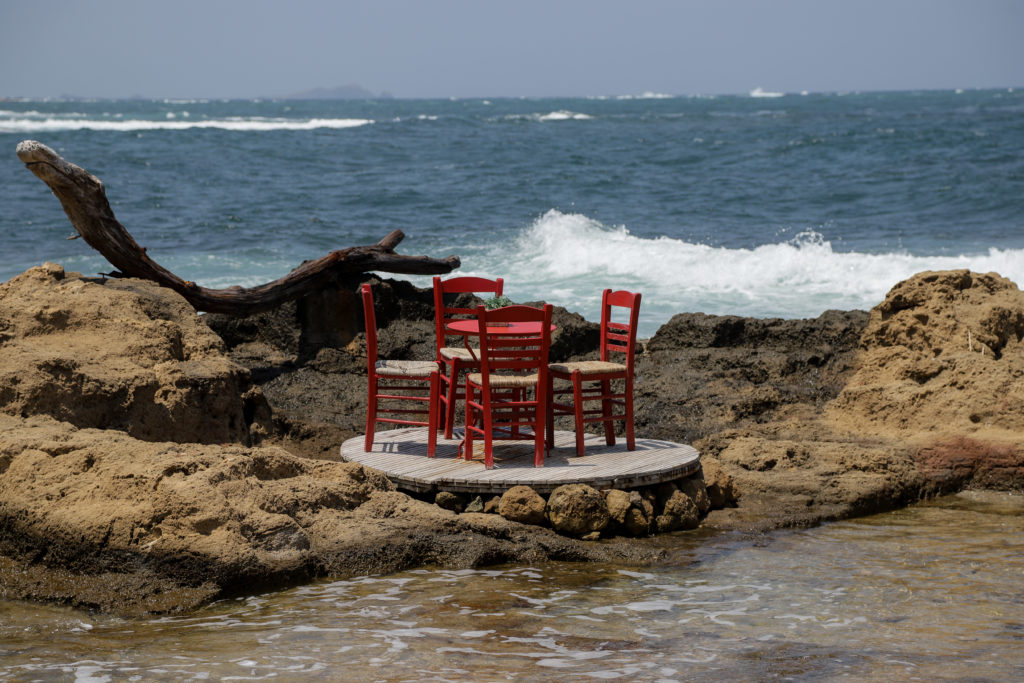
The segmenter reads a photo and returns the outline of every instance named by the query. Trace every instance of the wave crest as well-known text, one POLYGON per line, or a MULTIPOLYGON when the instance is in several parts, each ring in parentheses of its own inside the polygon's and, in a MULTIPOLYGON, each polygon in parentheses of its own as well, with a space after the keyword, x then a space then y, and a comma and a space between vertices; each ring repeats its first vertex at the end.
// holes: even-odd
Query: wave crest
POLYGON ((786 241, 745 249, 716 247, 666 237, 644 238, 633 235, 625 226, 607 226, 582 214, 565 213, 551 209, 522 231, 513 245, 516 258, 510 259, 508 245, 492 246, 476 271, 505 277, 509 296, 518 301, 545 300, 579 311, 589 319, 597 319, 601 291, 607 287, 644 292, 643 332, 650 334, 676 312, 692 312, 795 318, 814 317, 829 309, 871 309, 898 282, 920 271, 968 268, 980 272, 996 272, 1019 283, 1024 281, 1024 249, 990 249, 985 254, 950 256, 915 256, 904 253, 837 252, 819 232, 809 229, 786 241))
POLYGON ((0 119, 0 133, 28 133, 85 130, 133 132, 137 131, 160 130, 219 129, 236 131, 257 132, 284 130, 309 130, 327 128, 339 129, 363 126, 374 123, 372 119, 337 119, 313 118, 308 120, 252 117, 232 117, 204 120, 179 120, 176 115, 168 115, 164 120, 124 119, 113 120, 57 117, 36 117, 22 115, 18 118, 0 119))

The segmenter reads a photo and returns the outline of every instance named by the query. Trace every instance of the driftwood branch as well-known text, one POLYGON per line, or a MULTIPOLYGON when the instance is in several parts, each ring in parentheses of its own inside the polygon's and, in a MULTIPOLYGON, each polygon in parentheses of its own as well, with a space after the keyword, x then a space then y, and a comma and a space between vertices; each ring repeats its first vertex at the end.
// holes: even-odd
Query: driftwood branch
POLYGON ((153 261, 114 216, 101 181, 83 169, 68 162, 47 146, 31 139, 18 144, 17 155, 35 175, 47 184, 60 201, 73 226, 81 237, 108 260, 122 276, 148 279, 178 292, 198 310, 243 316, 270 309, 330 286, 343 278, 372 271, 424 275, 449 273, 460 265, 459 257, 453 255, 443 259, 396 254, 394 250, 405 235, 397 229, 373 245, 351 247, 331 252, 315 260, 305 262, 280 279, 252 288, 232 287, 224 289, 208 289, 182 279, 153 261))

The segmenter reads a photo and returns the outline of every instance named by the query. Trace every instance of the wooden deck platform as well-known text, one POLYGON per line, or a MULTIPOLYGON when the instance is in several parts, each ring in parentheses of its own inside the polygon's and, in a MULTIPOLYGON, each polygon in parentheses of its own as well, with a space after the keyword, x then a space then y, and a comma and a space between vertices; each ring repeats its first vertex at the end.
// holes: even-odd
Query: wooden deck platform
POLYGON ((585 439, 586 455, 576 458, 574 432, 556 431, 555 448, 546 456, 544 467, 533 467, 533 442, 496 442, 493 468, 487 471, 482 460, 482 450, 472 462, 457 458, 458 445, 462 437, 461 430, 456 430, 455 439, 446 440, 439 435, 435 458, 427 457, 427 436, 425 428, 407 428, 376 432, 373 450, 364 452, 362 436, 348 440, 341 447, 341 458, 348 462, 357 462, 383 472, 401 488, 420 492, 441 491, 499 494, 514 485, 528 485, 544 495, 562 484, 584 483, 599 489, 617 488, 624 489, 670 481, 696 472, 700 466, 700 456, 692 446, 672 442, 637 438, 635 451, 628 451, 621 437, 613 447, 605 445, 603 436, 587 434, 585 439))

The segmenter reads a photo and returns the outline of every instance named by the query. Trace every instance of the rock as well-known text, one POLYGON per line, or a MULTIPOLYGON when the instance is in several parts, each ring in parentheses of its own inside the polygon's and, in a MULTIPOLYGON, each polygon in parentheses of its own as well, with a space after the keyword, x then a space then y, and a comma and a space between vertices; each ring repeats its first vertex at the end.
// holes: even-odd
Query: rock
POLYGON ((621 524, 625 521, 626 515, 631 506, 631 498, 629 492, 617 489, 613 489, 606 492, 605 496, 605 500, 610 517, 616 524, 621 524))
POLYGON ((114 430, 79 429, 46 416, 23 418, 0 414, 0 551, 0 585, 6 598, 54 599, 76 606, 130 614, 186 610, 222 597, 288 585, 317 576, 343 576, 400 571, 429 561, 459 568, 514 561, 613 559, 643 561, 652 555, 643 549, 616 545, 584 546, 546 529, 515 524, 495 515, 459 515, 399 493, 383 475, 356 464, 317 461, 293 456, 280 448, 144 442, 114 430))
POLYGON ((500 496, 492 496, 484 503, 483 510, 484 514, 498 514, 498 511, 501 498, 500 496))
POLYGON ((868 321, 868 312, 827 311, 817 318, 805 320, 758 319, 688 313, 676 315, 658 330, 636 362, 637 385, 635 390, 637 434, 689 444, 722 430, 749 427, 792 417, 806 418, 818 414, 822 406, 837 395, 854 369, 860 335, 868 321))
POLYGON ((605 498, 609 513, 616 531, 625 535, 637 537, 647 535, 650 531, 653 515, 653 505, 642 497, 638 491, 623 491, 614 489, 607 492, 605 498))
POLYGON ((525 524, 538 525, 544 525, 547 520, 545 513, 546 502, 538 493, 528 486, 514 486, 503 493, 497 507, 498 514, 507 519, 525 524))
POLYGON ((937 493, 957 491, 969 486, 1011 490, 1024 490, 1024 443, 995 442, 962 436, 932 441, 918 449, 912 456, 919 471, 937 493))
POLYGON ((862 353, 857 371, 826 411, 826 418, 836 430, 901 439, 921 432, 963 437, 986 431, 1024 433, 1024 304, 1024 295, 1014 283, 997 275, 960 271, 924 272, 896 285, 872 312, 861 342, 862 353))
POLYGON ((679 489, 692 500, 696 505, 700 515, 707 513, 711 506, 710 500, 705 483, 702 477, 698 474, 678 481, 676 483, 679 489))
POLYGON ((658 531, 663 533, 681 529, 693 529, 699 525, 699 511, 693 500, 683 492, 677 489, 666 500, 660 514, 655 517, 655 523, 658 531))
POLYGON ((582 484, 570 484, 557 487, 550 495, 547 504, 547 516, 553 528, 558 532, 579 537, 595 532, 599 532, 606 528, 611 520, 607 506, 601 493, 592 487, 582 484))
POLYGON ((711 508, 720 509, 735 504, 739 497, 733 483, 732 477, 726 473, 719 462, 707 456, 701 456, 701 474, 711 508))
POLYGON ((471 513, 480 512, 484 512, 484 503, 481 496, 477 496, 466 505, 464 512, 471 513))
POLYGON ((461 512, 465 504, 463 496, 447 491, 439 491, 435 497, 435 504, 441 508, 455 512, 461 512))
MULTIPOLYGON (((249 371, 226 358, 223 344, 179 294, 144 280, 87 278, 51 263, 32 269, 0 285, 0 343, 5 351, 0 355, 0 411, 12 415, 48 415, 83 428, 116 429, 142 440, 202 443, 250 443, 250 423, 268 419, 269 413, 262 392, 252 386, 249 371)), ((264 424, 260 430, 267 433, 270 424, 264 424)))

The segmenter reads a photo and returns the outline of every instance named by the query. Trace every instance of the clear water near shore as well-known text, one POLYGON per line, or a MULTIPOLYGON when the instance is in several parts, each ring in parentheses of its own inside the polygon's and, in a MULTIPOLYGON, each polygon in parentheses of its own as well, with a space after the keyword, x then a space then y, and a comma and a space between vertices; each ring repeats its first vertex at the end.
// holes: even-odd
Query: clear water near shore
POLYGON ((768 678, 882 680, 1020 680, 1024 674, 1024 497, 997 493, 964 493, 894 512, 802 530, 778 531, 765 536, 681 534, 655 540, 669 551, 668 560, 647 568, 570 564, 466 570, 423 569, 391 575, 324 582, 270 594, 218 603, 192 616, 126 620, 53 607, 0 602, 0 678, 100 680, 265 679, 456 681, 473 680, 762 680, 768 678))
POLYGON ((0 282, 47 259, 91 275, 110 267, 81 241, 65 242, 72 230, 56 199, 13 155, 18 141, 36 138, 102 179, 117 216, 153 258, 185 278, 213 287, 260 284, 332 249, 375 242, 395 228, 406 232, 403 254, 461 255, 464 273, 505 277, 509 296, 518 301, 545 299, 595 319, 604 286, 643 290, 642 332, 646 337, 678 311, 809 318, 829 309, 871 308, 899 281, 921 270, 959 268, 998 272, 1021 285, 1024 276, 1024 90, 988 90, 788 95, 776 98, 722 97, 333 101, 4 101, 0 107, 0 183, 5 193, 0 225, 0 282))

